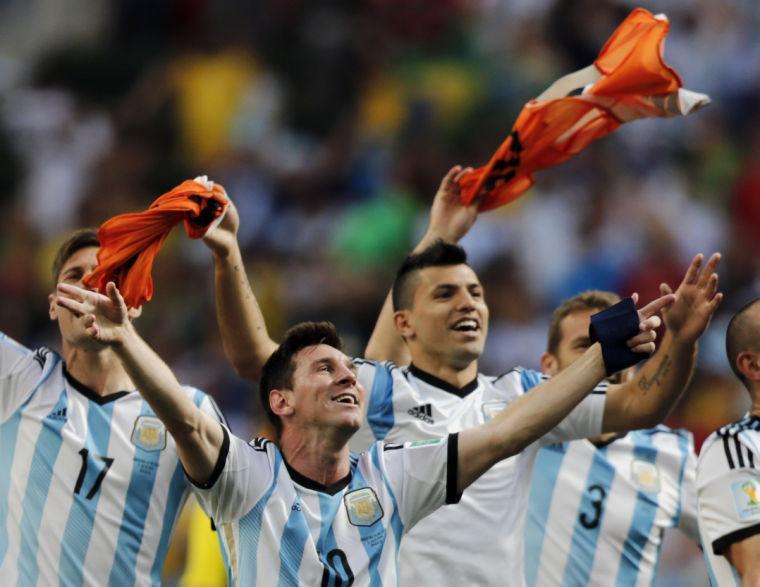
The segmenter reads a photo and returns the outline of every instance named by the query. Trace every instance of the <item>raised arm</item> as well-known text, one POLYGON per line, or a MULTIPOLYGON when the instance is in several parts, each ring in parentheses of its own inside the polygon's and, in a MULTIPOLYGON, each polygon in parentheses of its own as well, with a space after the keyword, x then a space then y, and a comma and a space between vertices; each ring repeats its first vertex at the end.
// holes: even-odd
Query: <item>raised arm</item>
POLYGON ((218 459, 224 436, 220 423, 198 408, 182 390, 171 370, 137 333, 128 317, 128 312, 122 296, 112 282, 107 285, 107 296, 67 284, 59 283, 56 303, 82 317, 88 335, 94 340, 108 345, 120 360, 133 383, 164 424, 176 443, 178 455, 185 469, 194 481, 202 483, 210 477, 218 459))
MULTIPOLYGON (((477 218, 478 200, 467 206, 462 206, 460 199, 459 179, 472 169, 456 165, 449 170, 442 180, 432 204, 427 230, 412 252, 418 253, 439 240, 455 244, 469 231, 477 218)), ((380 361, 389 360, 399 365, 408 364, 411 359, 405 343, 394 327, 392 299, 388 293, 371 336, 364 353, 365 358, 380 361)))
MULTIPOLYGON (((697 351, 697 341, 707 327, 712 316, 722 300, 722 294, 717 292, 718 276, 715 271, 720 260, 720 254, 714 253, 702 269, 703 256, 699 254, 693 259, 681 283, 675 293, 676 299, 671 307, 662 311, 667 330, 659 349, 655 355, 643 365, 634 378, 626 384, 610 386, 607 393, 602 431, 624 431, 651 427, 661 422, 675 405, 688 385, 694 370, 697 351)), ((661 284, 661 293, 670 293, 671 289, 667 284, 661 284)))
MULTIPOLYGON (((582 401, 607 374, 601 344, 595 342, 570 366, 505 407, 495 418, 484 424, 459 433, 458 456, 458 490, 462 491, 497 462, 522 451, 525 447, 550 431, 582 401)), ((655 329, 661 324, 657 313, 674 300, 670 294, 661 297, 639 310, 639 333, 627 340, 626 344, 636 353, 650 353, 654 351, 655 329)))
POLYGON ((263 315, 249 283, 237 238, 239 223, 239 216, 232 201, 225 217, 219 226, 204 237, 204 241, 213 253, 214 263, 216 306, 217 318, 226 355, 239 375, 251 381, 258 381, 262 366, 278 345, 269 337, 263 315))

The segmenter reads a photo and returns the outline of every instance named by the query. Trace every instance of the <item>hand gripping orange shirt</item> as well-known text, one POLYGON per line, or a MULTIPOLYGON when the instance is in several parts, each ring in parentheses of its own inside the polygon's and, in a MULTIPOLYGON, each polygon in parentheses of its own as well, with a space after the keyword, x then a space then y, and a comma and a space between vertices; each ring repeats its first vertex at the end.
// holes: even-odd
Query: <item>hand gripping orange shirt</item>
POLYGON ((637 7, 619 26, 605 44, 594 64, 559 79, 543 93, 524 106, 511 132, 487 164, 466 174, 460 181, 462 203, 467 206, 479 195, 479 209, 483 211, 495 208, 514 200, 534 184, 533 172, 563 162, 584 149, 592 142, 616 130, 622 123, 642 117, 665 117, 688 114, 709 103, 709 96, 683 89, 679 75, 662 61, 663 45, 670 24, 664 15, 655 16, 646 10, 637 7))
POLYGON ((155 200, 146 211, 115 216, 102 224, 97 234, 101 246, 97 254, 98 264, 94 271, 85 277, 84 283, 105 294, 107 282, 113 281, 117 284, 129 308, 138 307, 153 297, 153 283, 151 272, 154 259, 174 226, 183 221, 188 238, 194 239, 201 238, 222 219, 229 205, 229 201, 223 187, 200 177, 193 180, 187 180, 155 200))

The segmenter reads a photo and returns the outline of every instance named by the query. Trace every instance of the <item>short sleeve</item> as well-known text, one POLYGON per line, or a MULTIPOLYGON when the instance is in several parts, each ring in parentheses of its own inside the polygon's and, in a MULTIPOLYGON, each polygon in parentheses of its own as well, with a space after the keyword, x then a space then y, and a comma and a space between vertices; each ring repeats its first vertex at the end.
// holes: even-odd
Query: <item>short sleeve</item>
POLYGON ((569 413, 555 428, 539 439, 539 445, 545 445, 595 436, 602 432, 603 417, 606 398, 606 384, 600 384, 569 413))
POLYGON ((217 524, 231 522, 242 517, 251 510, 273 484, 278 466, 282 461, 277 448, 268 440, 259 437, 248 443, 232 434, 223 426, 224 438, 217 463, 209 479, 203 485, 191 480, 196 497, 206 513, 217 524))
POLYGON ((410 530, 417 522, 444 504, 458 503, 461 497, 457 489, 458 435, 452 434, 445 438, 420 440, 397 445, 390 444, 376 445, 373 449, 381 452, 386 476, 397 500, 399 510, 406 531, 410 530))
POLYGON ((718 439, 706 446, 700 457, 697 470, 697 492, 699 525, 705 541, 704 547, 711 549, 714 554, 722 556, 731 544, 760 533, 760 470, 741 465, 738 461, 740 455, 745 466, 750 459, 755 458, 750 449, 740 442, 737 435, 718 439))
POLYGON ((35 352, 23 346, 4 334, 0 332, 0 421, 5 421, 23 402, 39 381, 45 370, 45 365, 51 352, 43 347, 35 352))

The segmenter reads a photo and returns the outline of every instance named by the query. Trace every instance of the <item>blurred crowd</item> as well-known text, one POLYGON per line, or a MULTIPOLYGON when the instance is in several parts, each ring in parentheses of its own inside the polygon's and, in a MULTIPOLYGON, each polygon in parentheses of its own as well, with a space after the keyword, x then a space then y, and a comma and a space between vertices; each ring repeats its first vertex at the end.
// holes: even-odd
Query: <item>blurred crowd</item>
MULTIPOLYGON (((671 25, 664 54, 689 89, 710 94, 713 104, 688 118, 631 122, 564 165, 538 174, 536 186, 514 204, 482 215, 463 243, 485 284, 492 322, 482 371, 499 374, 518 364, 535 368, 545 345, 549 313, 560 300, 590 287, 653 298, 663 280, 675 287, 694 253, 723 252, 720 286, 726 300, 700 346, 699 368, 688 393, 668 422, 691 429, 698 444, 715 428, 743 414, 747 397, 727 366, 723 344, 727 316, 760 292, 760 7, 755 0, 667 0, 634 3, 620 0, 263 0, 5 0, 0 3, 0 208, 4 229, 0 235, 0 329, 28 346, 56 345, 57 332, 46 313, 51 255, 70 229, 98 225, 114 214, 140 210, 184 179, 204 173, 225 186, 242 215, 240 238, 251 280, 275 340, 290 325, 304 319, 330 319, 338 326, 351 352, 361 354, 399 262, 425 228, 429 206, 441 177, 454 164, 484 164, 509 131, 522 105, 560 76, 590 64, 610 34, 636 4, 668 15, 671 25)), ((251 387, 236 377, 223 356, 215 319, 211 253, 177 229, 159 256, 154 272, 155 293, 138 324, 143 335, 171 364, 181 379, 213 394, 240 435, 253 429, 251 387)))

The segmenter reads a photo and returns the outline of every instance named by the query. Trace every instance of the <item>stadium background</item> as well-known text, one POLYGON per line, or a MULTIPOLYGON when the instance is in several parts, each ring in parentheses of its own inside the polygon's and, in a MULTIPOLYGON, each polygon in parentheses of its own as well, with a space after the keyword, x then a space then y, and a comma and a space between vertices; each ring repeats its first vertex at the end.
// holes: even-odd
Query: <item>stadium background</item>
MULTIPOLYGON (((424 229, 429 204, 441 177, 452 164, 484 164, 507 133, 522 105, 559 76, 591 63, 606 38, 636 4, 668 15, 672 23, 665 54, 688 88, 710 94, 713 105, 685 119, 641 121, 626 125, 568 163, 539 174, 536 186, 514 204, 482 216, 463 242, 485 285, 492 320, 482 371, 496 373, 518 364, 537 367, 551 310, 562 298, 592 287, 653 297, 661 280, 675 285, 693 254, 722 250, 721 287, 727 297, 700 346, 699 368, 685 399, 668 421, 691 430, 699 444, 712 430, 744 413, 747 397, 728 369, 722 344, 728 315, 760 291, 760 7, 755 0, 628 2, 604 0, 389 0, 309 2, 305 0, 3 0, 0 4, 0 307, 0 329, 29 346, 57 345, 57 331, 46 315, 52 253, 69 229, 97 225, 114 214, 140 210, 183 179, 204 173, 225 186, 242 214, 240 237, 250 277, 275 340, 287 326, 304 319, 330 319, 340 328, 351 352, 361 353, 399 261, 424 229)), ((154 273, 155 295, 138 324, 143 335, 167 359, 182 380, 207 390, 217 399, 240 435, 253 429, 252 388, 234 375, 223 355, 215 321, 211 253, 176 230, 159 257, 154 273)), ((703 575, 699 552, 675 538, 667 546, 658 585, 691 585, 703 575)))

